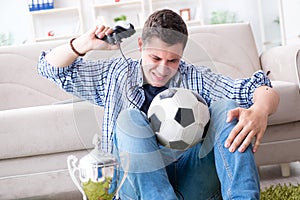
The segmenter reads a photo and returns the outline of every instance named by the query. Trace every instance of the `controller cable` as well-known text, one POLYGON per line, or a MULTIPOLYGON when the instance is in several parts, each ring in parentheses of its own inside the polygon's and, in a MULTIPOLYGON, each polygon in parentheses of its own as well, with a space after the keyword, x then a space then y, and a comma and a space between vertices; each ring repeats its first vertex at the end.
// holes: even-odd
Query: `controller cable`
MULTIPOLYGON (((128 85, 127 83, 129 79, 130 75, 130 64, 127 59, 123 52, 122 48, 121 47, 121 42, 117 39, 116 34, 113 34, 114 39, 115 37, 117 47, 119 48, 122 58, 124 59, 127 64, 128 68, 127 75, 125 83, 125 89, 126 95, 125 95, 127 100, 137 108, 141 114, 145 119, 145 120, 149 122, 149 120, 146 114, 145 114, 141 111, 137 105, 137 104, 130 100, 130 98, 128 96, 128 85)), ((182 200, 184 200, 184 196, 183 195, 179 190, 175 188, 175 193, 176 193, 180 196, 182 200)), ((120 183, 121 186, 124 183, 120 183)))
MULTIPOLYGON (((127 83, 130 77, 130 64, 127 59, 123 52, 122 48, 121 47, 121 43, 117 38, 116 34, 113 34, 113 36, 116 42, 116 44, 120 51, 121 55, 123 59, 127 64, 128 68, 125 84, 125 89, 126 95, 125 93, 126 98, 135 108, 139 110, 141 114, 145 119, 146 121, 150 121, 149 120, 147 116, 147 113, 142 112, 141 110, 136 103, 131 100, 130 99, 128 95, 128 91, 129 91, 128 85, 127 83)), ((144 88, 142 87, 141 87, 142 89, 144 88)))

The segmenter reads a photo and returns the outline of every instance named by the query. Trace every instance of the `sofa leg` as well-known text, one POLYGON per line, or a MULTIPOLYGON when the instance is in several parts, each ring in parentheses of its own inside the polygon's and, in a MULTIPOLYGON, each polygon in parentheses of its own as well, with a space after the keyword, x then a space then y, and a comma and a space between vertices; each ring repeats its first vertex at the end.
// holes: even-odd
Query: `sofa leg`
POLYGON ((280 164, 281 169, 281 173, 283 177, 287 177, 290 176, 290 164, 288 163, 282 163, 284 164, 280 164))

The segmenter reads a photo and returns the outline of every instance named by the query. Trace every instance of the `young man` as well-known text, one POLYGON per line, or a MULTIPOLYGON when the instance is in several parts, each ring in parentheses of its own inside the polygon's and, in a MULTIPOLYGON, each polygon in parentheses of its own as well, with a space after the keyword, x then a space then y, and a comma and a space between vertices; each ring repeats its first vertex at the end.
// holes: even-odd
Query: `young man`
POLYGON ((170 10, 161 10, 153 13, 145 23, 141 38, 137 39, 141 55, 141 60, 117 58, 109 58, 95 61, 87 60, 77 57, 91 50, 105 50, 118 48, 96 38, 102 38, 112 32, 111 28, 102 26, 96 27, 69 43, 58 47, 48 52, 42 52, 39 62, 39 73, 54 81, 67 91, 91 101, 105 109, 103 124, 102 148, 107 151, 111 151, 112 143, 114 153, 119 154, 125 151, 129 156, 129 163, 128 175, 119 194, 122 200, 131 199, 162 200, 183 198, 188 200, 203 199, 259 199, 259 179, 253 154, 258 148, 267 125, 268 116, 276 111, 279 99, 277 94, 271 87, 270 81, 262 71, 255 72, 252 77, 246 79, 234 80, 211 72, 208 68, 191 65, 184 62, 182 58, 188 35, 186 25, 179 15, 170 10), (154 96, 159 92, 169 87, 182 87, 191 89, 201 95, 209 105, 211 118, 205 140, 183 152, 164 148, 158 144, 145 114, 154 96), (250 143, 255 139, 253 149, 250 143))

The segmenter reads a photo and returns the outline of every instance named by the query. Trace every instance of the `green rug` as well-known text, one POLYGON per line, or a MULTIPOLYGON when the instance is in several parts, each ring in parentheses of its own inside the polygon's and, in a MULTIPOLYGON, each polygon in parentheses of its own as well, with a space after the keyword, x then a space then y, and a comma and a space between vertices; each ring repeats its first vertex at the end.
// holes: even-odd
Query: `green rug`
POLYGON ((296 185, 289 184, 289 185, 284 184, 284 185, 279 184, 279 185, 274 186, 270 186, 269 188, 262 189, 261 196, 260 194, 261 200, 300 200, 300 184, 296 185))

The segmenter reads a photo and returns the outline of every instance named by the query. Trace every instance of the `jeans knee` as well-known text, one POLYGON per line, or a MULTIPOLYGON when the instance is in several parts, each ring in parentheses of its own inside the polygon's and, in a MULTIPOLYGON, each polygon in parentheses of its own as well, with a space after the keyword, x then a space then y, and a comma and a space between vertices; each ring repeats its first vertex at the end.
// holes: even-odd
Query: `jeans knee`
POLYGON ((149 122, 143 113, 136 109, 129 109, 121 112, 118 117, 116 126, 115 131, 115 142, 117 154, 125 153, 125 160, 130 160, 130 166, 128 171, 137 173, 144 172, 154 171, 163 167, 164 167, 164 163, 161 161, 161 157, 155 134, 152 129, 149 122))
POLYGON ((217 101, 212 104, 212 106, 226 108, 229 110, 234 108, 238 107, 238 103, 236 101, 229 99, 223 99, 218 101, 217 101))
POLYGON ((211 118, 222 118, 222 114, 224 117, 228 117, 227 116, 228 111, 238 107, 238 103, 233 100, 227 99, 222 99, 224 100, 220 100, 213 103, 212 104, 210 107, 210 112, 211 118))
POLYGON ((126 134, 126 135, 138 138, 152 137, 154 134, 151 127, 146 115, 144 113, 137 109, 126 109, 121 112, 118 117, 116 125, 116 133, 117 135, 121 133, 126 134))

